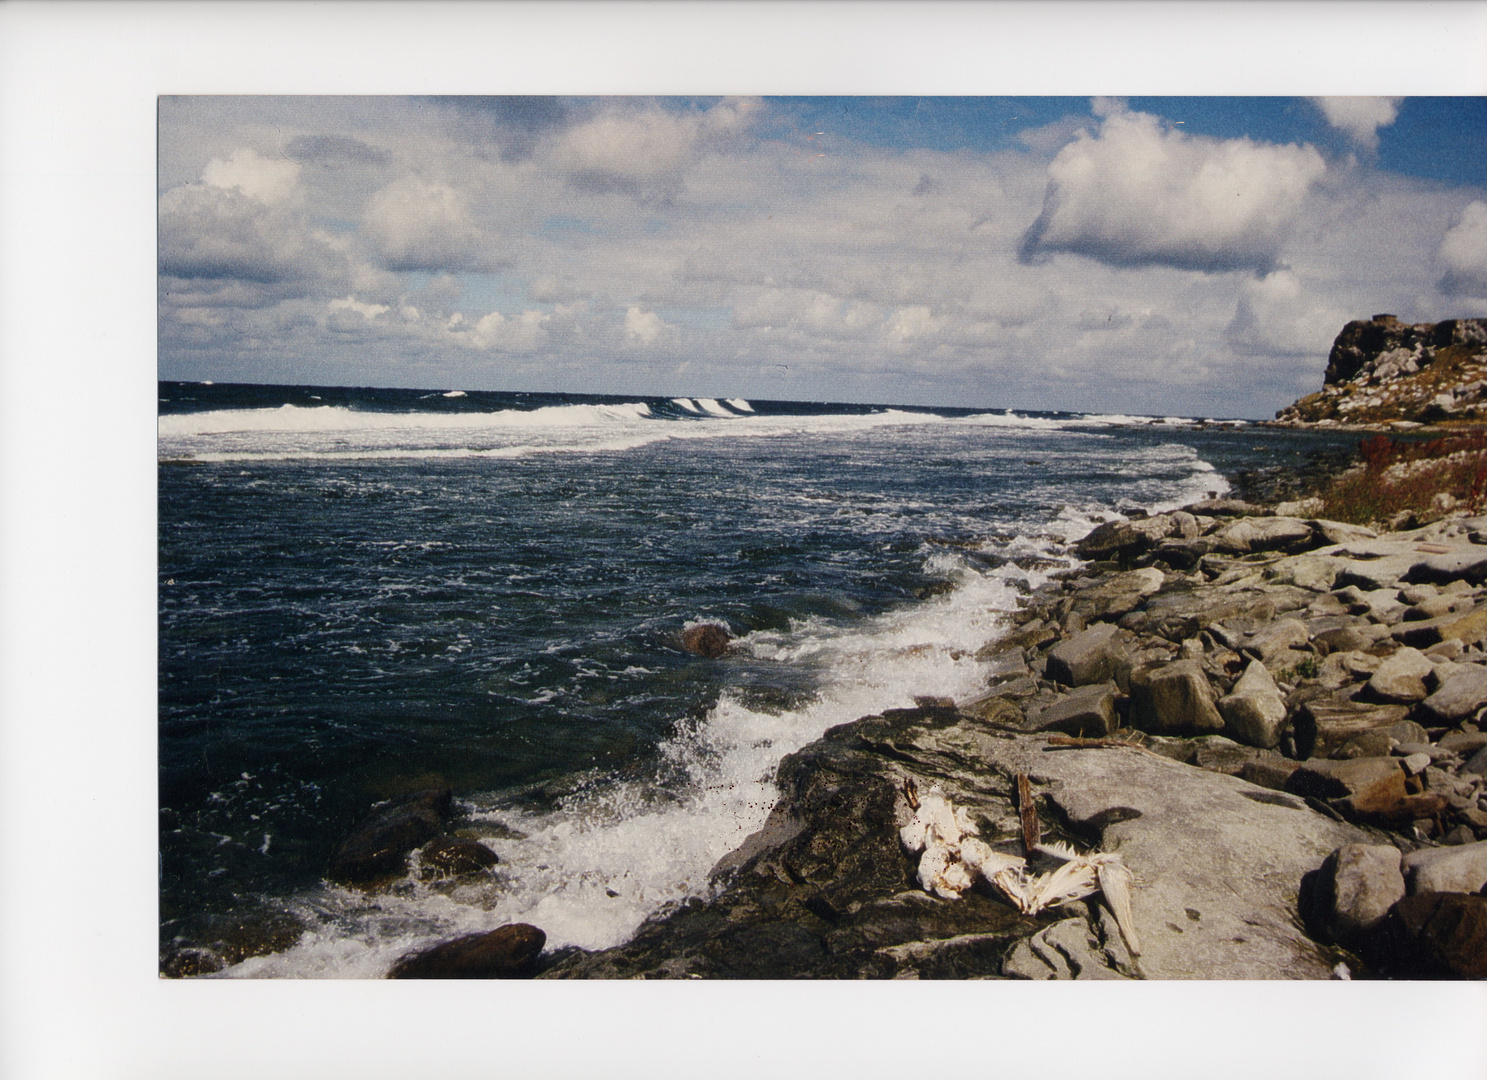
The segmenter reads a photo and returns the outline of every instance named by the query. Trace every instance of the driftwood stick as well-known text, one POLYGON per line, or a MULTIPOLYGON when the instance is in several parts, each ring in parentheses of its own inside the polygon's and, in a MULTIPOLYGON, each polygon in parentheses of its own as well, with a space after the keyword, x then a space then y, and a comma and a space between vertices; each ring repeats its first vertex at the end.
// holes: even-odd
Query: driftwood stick
POLYGON ((1019 811, 1021 822, 1025 857, 1031 859, 1040 839, 1040 824, 1027 773, 1018 773, 1016 779, 1019 811))

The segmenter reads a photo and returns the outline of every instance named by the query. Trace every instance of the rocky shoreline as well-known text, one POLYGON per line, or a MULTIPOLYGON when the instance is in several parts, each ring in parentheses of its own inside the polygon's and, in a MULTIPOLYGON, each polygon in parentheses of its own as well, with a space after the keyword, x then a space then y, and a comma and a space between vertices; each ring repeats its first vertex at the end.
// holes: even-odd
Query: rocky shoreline
POLYGON ((1290 517, 1232 500, 1210 500, 1173 513, 1101 526, 1076 547, 1086 565, 1031 592, 1005 636, 983 649, 989 685, 974 701, 931 700, 836 727, 780 764, 780 799, 764 828, 714 869, 714 894, 656 915, 626 945, 592 954, 572 950, 545 958, 540 978, 594 978, 1480 978, 1487 975, 1487 733, 1480 729, 1487 695, 1487 518, 1455 516, 1409 532, 1385 533, 1323 520, 1290 517), (943 795, 991 849, 1046 866, 1054 861, 1025 847, 1016 782, 1026 776, 1043 835, 1085 852, 1117 853, 1132 873, 1131 916, 1143 948, 1134 956, 1100 893, 1028 915, 983 879, 949 898, 928 890, 899 831, 913 819, 912 791, 943 795))
MULTIPOLYGON (((838 726, 781 762, 775 779, 781 794, 763 828, 713 869, 709 894, 655 914, 625 945, 594 953, 571 948, 545 952, 542 930, 521 923, 440 943, 399 959, 390 978, 1326 979, 1331 978, 1487 978, 1487 519, 1456 512, 1421 528, 1387 533, 1234 500, 1214 498, 1175 512, 1104 523, 1073 547, 1082 564, 1024 595, 1003 632, 976 654, 987 672, 984 690, 969 700, 931 699, 838 726), (1116 857, 1130 876, 1128 914, 1096 887, 1032 911, 976 862, 1018 863, 1023 885, 1055 875, 1067 851, 1116 857), (935 871, 907 840, 920 802, 939 799, 957 815, 935 871)), ((342 841, 328 876, 373 891, 407 876, 452 880, 489 871, 496 854, 458 833, 458 805, 444 788, 381 803, 342 841)), ((163 976, 194 976, 290 943, 298 927, 274 923, 267 931, 227 926, 216 946, 177 948, 161 959, 163 976)))

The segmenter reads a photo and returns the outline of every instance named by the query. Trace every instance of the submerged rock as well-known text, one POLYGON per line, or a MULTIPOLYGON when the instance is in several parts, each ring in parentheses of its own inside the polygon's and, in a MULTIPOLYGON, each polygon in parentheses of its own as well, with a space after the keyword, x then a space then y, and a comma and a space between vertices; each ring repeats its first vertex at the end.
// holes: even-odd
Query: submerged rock
POLYGON ((685 650, 710 659, 716 659, 724 655, 732 638, 731 634, 723 627, 715 624, 706 624, 688 628, 681 637, 681 644, 685 650))
POLYGON ((484 844, 474 840, 452 837, 441 837, 429 842, 420 851, 420 869, 425 877, 457 876, 478 873, 500 863, 497 854, 484 844))
POLYGON ((452 792, 447 787, 424 790, 396 799, 377 808, 357 825, 338 847, 333 857, 328 876, 333 880, 351 883, 363 883, 404 872, 407 854, 441 832, 445 821, 453 812, 452 792))
POLYGON ((394 964, 387 977, 391 979, 491 979, 524 978, 534 974, 537 959, 546 941, 546 934, 534 925, 518 923, 504 926, 490 932, 462 936, 404 956, 394 964))

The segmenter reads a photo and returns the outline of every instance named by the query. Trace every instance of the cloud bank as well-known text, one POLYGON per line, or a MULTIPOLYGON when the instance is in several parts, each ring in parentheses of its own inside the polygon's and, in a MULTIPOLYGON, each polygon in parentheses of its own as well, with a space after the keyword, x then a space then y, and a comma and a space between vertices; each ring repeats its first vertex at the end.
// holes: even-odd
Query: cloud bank
MULTIPOLYGON (((874 129, 868 100, 165 98, 161 107, 159 219, 159 352, 162 377, 831 400, 1265 416, 1318 383, 1331 337, 1349 319, 1388 309, 1415 320, 1487 313, 1487 191, 1397 177, 1350 158, 1330 161, 1306 139, 1207 132, 1108 100, 1069 101, 1023 125, 1017 102, 986 101, 986 123, 1008 115, 1005 136, 982 147, 919 144, 898 106, 893 125, 874 129)), ((1386 131, 1387 110, 1372 104, 1355 130, 1386 131)), ((1319 111, 1297 109, 1324 136, 1319 111)))

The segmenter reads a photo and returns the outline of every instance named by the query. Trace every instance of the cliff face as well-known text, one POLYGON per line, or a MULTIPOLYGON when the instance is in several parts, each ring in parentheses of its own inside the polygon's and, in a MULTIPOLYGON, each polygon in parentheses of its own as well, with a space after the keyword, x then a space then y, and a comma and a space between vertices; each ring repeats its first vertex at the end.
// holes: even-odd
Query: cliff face
POLYGON ((1375 424, 1402 421, 1487 420, 1487 319, 1455 319, 1432 324, 1407 324, 1386 313, 1348 323, 1333 343, 1322 391, 1303 398, 1276 414, 1282 422, 1375 424))

